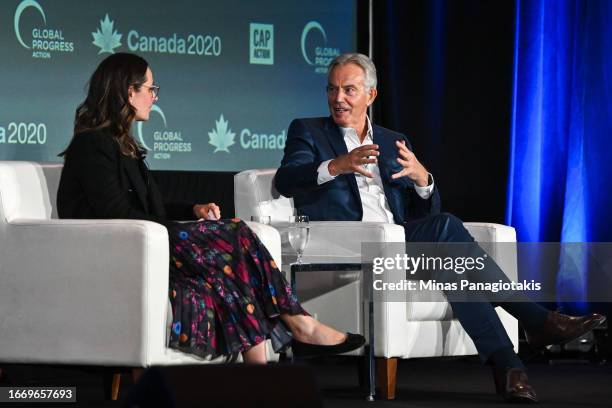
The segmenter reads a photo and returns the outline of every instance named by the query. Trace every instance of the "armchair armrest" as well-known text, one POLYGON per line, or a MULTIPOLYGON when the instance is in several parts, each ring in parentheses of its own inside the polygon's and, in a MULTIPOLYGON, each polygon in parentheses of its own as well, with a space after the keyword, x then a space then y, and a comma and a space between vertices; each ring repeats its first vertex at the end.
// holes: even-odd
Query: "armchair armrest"
POLYGON ((0 310, 6 311, 0 317, 0 361, 76 364, 125 365, 146 366, 152 349, 166 347, 165 327, 167 307, 169 250, 167 231, 162 225, 147 221, 127 220, 37 220, 17 219, 7 225, 6 247, 1 249, 2 259, 0 266, 0 310))
POLYGON ((481 222, 465 222, 464 226, 478 242, 516 242, 516 232, 513 227, 501 224, 481 222))
POLYGON ((509 279, 516 280, 518 277, 517 254, 516 249, 516 232, 514 228, 509 226, 494 223, 472 222, 465 222, 464 226, 487 253, 491 256, 504 272, 509 279))

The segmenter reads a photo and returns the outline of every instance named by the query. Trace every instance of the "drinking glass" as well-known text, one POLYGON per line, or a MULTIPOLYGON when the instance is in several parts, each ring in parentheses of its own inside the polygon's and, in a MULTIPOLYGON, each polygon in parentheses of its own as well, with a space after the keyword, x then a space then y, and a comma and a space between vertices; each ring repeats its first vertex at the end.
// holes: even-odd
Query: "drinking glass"
POLYGON ((289 220, 288 238, 291 245, 297 254, 297 263, 301 264, 303 263, 302 259, 303 253, 309 241, 309 220, 308 216, 291 216, 289 220))

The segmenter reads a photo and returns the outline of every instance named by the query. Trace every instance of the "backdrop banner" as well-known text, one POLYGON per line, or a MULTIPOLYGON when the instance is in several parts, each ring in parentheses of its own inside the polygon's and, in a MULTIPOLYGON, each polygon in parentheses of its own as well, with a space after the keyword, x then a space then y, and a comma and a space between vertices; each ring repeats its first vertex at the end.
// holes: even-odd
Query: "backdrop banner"
POLYGON ((231 0, 223 2, 178 0, 171 2, 156 0, 119 1, 41 0, 9 0, 0 2, 0 160, 60 161, 57 156, 71 139, 75 108, 84 99, 86 82, 102 59, 115 52, 134 52, 147 59, 154 73, 155 83, 161 87, 160 97, 154 107, 149 121, 134 126, 133 134, 149 151, 147 161, 155 170, 235 171, 251 168, 274 167, 280 163, 290 121, 297 117, 327 115, 325 96, 327 65, 336 55, 356 49, 356 0, 298 2, 265 0, 254 2, 231 0))

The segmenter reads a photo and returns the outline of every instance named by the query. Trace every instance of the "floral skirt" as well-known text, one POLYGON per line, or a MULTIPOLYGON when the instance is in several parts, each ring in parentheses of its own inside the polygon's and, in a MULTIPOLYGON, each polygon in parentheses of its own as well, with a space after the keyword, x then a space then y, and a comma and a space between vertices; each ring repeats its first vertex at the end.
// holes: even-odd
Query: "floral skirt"
POLYGON ((167 224, 170 240, 170 295, 173 317, 169 346, 202 357, 233 356, 237 353, 245 351, 270 337, 275 351, 280 352, 291 342, 291 336, 278 316, 284 313, 292 315, 301 314, 307 315, 298 302, 290 287, 267 250, 257 237, 244 222, 238 219, 167 224))

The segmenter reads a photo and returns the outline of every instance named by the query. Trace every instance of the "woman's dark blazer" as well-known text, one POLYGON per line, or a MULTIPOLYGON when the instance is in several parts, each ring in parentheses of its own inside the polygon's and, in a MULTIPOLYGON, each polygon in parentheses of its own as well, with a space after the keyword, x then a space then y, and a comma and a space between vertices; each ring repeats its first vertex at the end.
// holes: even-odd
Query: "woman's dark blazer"
POLYGON ((184 203, 164 204, 160 193, 143 160, 133 159, 121 154, 117 141, 105 130, 97 130, 79 134, 74 137, 66 152, 65 161, 60 180, 57 199, 58 213, 60 218, 99 219, 143 219, 165 224, 169 216, 173 219, 193 219, 192 205, 184 203))

